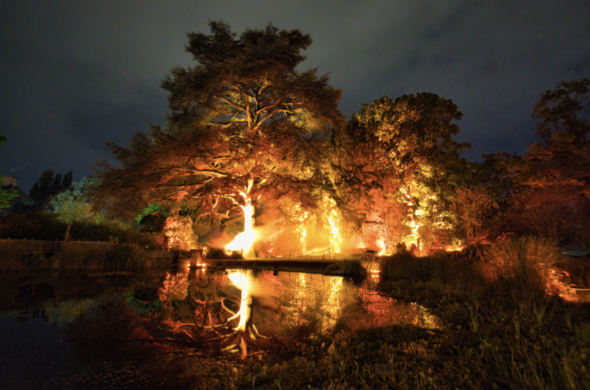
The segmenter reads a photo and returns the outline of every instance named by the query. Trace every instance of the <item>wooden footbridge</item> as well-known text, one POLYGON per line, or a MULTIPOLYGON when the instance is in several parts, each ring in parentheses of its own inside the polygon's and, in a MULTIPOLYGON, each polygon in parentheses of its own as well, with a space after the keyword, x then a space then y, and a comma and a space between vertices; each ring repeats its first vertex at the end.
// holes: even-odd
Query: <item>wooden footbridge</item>
POLYGON ((209 267, 255 269, 283 271, 288 272, 302 272, 300 271, 323 273, 327 272, 334 273, 340 273, 344 260, 360 260, 360 258, 329 258, 313 258, 307 257, 275 258, 256 258, 234 259, 205 259, 201 261, 209 267))

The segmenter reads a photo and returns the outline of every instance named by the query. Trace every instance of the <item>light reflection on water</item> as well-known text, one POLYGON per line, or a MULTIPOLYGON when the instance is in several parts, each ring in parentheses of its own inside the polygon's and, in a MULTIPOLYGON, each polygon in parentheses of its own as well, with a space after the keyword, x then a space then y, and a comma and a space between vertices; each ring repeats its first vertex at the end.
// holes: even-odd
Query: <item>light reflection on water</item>
MULTIPOLYGON (((320 332, 329 332, 341 329, 364 329, 394 325, 409 325, 429 329, 440 328, 440 320, 418 304, 401 302, 382 295, 376 289, 376 280, 370 279, 358 285, 340 276, 329 276, 308 273, 263 271, 256 274, 245 270, 229 270, 224 274, 217 274, 212 280, 220 289, 229 286, 233 286, 240 290, 241 300, 240 310, 241 316, 237 329, 243 330, 251 315, 256 326, 261 329, 279 332, 283 329, 313 322, 317 324, 320 332)), ((197 279, 210 278, 206 271, 200 270, 186 276, 197 279)))
POLYGON ((116 294, 127 299, 134 297, 136 304, 146 309, 158 307, 156 301, 162 305, 193 299, 190 290, 197 291, 203 300, 223 296, 236 298, 233 307, 228 297, 226 304, 231 311, 238 312, 243 301, 251 307, 243 322, 233 321, 231 327, 244 326, 249 319, 261 332, 280 333, 301 325, 315 323, 319 332, 328 335, 344 330, 356 330, 393 325, 410 325, 425 328, 440 328, 440 321, 418 304, 401 302, 382 295, 377 291, 378 278, 369 278, 358 285, 340 276, 292 272, 229 270, 225 272, 213 272, 209 269, 189 270, 181 266, 179 272, 154 271, 151 275, 123 278, 91 277, 85 274, 47 277, 26 277, 15 274, 5 278, 4 288, 0 288, 0 312, 4 317, 0 323, 0 346, 0 361, 19 361, 10 367, 9 374, 17 381, 39 377, 37 383, 45 384, 56 377, 70 377, 81 368, 73 368, 78 359, 72 355, 73 346, 63 336, 62 328, 83 313, 103 313, 97 308, 116 294), (43 317, 25 324, 17 324, 16 316, 30 313, 35 310, 43 310, 43 317), (57 373, 48 362, 63 359, 63 365, 75 364, 70 368, 64 368, 62 373, 57 373), (32 350, 27 340, 36 340, 34 352, 37 360, 28 362, 26 357, 32 350), (168 303, 156 298, 167 298, 162 292, 165 279, 169 282, 168 303), (19 337, 12 336, 18 330, 19 337))

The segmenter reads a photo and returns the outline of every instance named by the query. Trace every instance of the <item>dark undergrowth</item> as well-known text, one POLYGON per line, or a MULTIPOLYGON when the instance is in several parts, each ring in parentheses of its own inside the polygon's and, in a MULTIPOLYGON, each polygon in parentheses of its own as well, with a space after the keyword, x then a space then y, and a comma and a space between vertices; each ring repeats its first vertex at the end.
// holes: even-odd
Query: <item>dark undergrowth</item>
POLYGON ((425 329, 409 326, 393 326, 360 331, 348 330, 335 335, 332 346, 324 348, 324 355, 314 358, 302 354, 283 361, 276 361, 271 357, 229 363, 231 376, 212 370, 206 375, 199 375, 199 385, 203 388, 216 388, 321 389, 379 389, 383 388, 400 389, 491 389, 500 388, 523 389, 589 389, 590 375, 588 362, 590 358, 590 307, 586 304, 567 303, 557 297, 516 297, 511 291, 501 289, 475 292, 454 286, 446 286, 430 282, 402 280, 380 284, 383 291, 398 299, 418 302, 443 320, 442 329, 425 329))

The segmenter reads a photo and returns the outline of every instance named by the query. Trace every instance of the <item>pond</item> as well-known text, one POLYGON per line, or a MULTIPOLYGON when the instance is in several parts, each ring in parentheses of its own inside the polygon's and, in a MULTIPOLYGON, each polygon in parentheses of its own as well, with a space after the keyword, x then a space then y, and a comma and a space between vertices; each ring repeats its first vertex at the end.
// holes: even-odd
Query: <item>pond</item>
POLYGON ((326 353, 331 347, 330 341, 339 333, 392 325, 409 325, 429 329, 440 328, 439 320, 418 304, 401 302, 382 295, 378 288, 378 276, 355 282, 343 277, 309 273, 231 269, 190 269, 182 267, 175 270, 153 270, 143 275, 117 275, 55 272, 31 274, 14 272, 2 274, 3 283, 0 289, 0 377, 7 388, 154 388, 174 385, 172 371, 178 368, 164 363, 193 356, 205 362, 227 362, 251 359, 283 359, 296 354, 326 353))

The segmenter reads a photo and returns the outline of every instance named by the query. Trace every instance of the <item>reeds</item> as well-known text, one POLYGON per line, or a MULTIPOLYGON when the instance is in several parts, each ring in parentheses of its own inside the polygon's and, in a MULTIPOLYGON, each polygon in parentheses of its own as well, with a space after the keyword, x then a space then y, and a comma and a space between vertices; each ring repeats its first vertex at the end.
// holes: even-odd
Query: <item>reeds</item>
POLYGON ((555 244, 541 237, 524 237, 489 246, 485 251, 483 269, 488 283, 492 284, 499 281, 509 284, 514 291, 518 291, 524 295, 542 295, 546 292, 556 294, 561 288, 552 275, 554 271, 556 264, 563 260, 558 248, 555 244))
POLYGON ((458 255, 456 253, 448 254, 445 251, 436 253, 430 256, 418 257, 407 251, 400 251, 392 256, 382 257, 380 260, 380 272, 382 276, 391 279, 402 279, 417 280, 423 282, 432 282, 452 288, 481 287, 485 284, 485 279, 481 269, 470 257, 458 255))
POLYGON ((51 260, 51 268, 56 269, 66 269, 70 270, 85 269, 98 269, 103 268, 104 264, 107 259, 107 250, 102 247, 91 247, 78 245, 74 242, 68 242, 59 249, 51 260))
POLYGON ((105 264, 105 268, 111 271, 138 272, 142 272, 148 269, 150 265, 147 259, 147 252, 137 244, 131 243, 120 245, 112 249, 109 253, 105 264))

